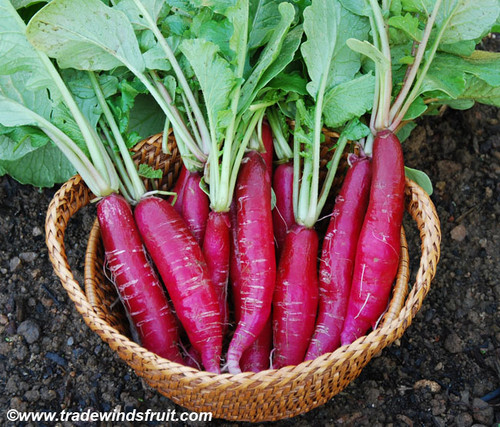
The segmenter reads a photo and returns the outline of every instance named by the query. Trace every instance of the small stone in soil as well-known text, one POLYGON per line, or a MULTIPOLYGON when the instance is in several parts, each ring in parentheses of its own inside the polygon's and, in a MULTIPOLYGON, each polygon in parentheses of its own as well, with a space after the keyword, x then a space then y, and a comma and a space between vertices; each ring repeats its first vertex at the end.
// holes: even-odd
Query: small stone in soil
POLYGON ((17 257, 13 257, 9 262, 9 268, 11 272, 14 272, 20 269, 21 265, 21 261, 19 257, 15 256, 17 257))
POLYGON ((466 227, 462 224, 460 224, 453 228, 450 233, 452 239, 456 241, 461 242, 464 240, 467 235, 467 231, 466 227))
POLYGON ((494 418, 494 411, 493 407, 486 402, 479 398, 475 398, 472 403, 473 417, 476 422, 486 425, 492 425, 494 418))
POLYGON ((28 319, 24 321, 18 326, 17 330, 17 334, 23 336, 28 344, 32 344, 37 341, 40 335, 40 329, 38 325, 33 321, 28 319))

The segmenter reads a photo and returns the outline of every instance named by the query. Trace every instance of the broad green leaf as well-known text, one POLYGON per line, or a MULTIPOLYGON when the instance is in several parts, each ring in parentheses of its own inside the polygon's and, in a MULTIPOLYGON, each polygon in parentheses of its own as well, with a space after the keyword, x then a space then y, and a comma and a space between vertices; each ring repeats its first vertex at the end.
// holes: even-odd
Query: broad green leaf
POLYGON ((404 32, 415 41, 419 42, 422 37, 422 32, 419 28, 419 20, 415 17, 408 13, 403 16, 393 16, 389 18, 388 23, 390 26, 398 29, 404 32))
POLYGON ((438 53, 435 57, 433 62, 425 78, 421 93, 439 90, 445 93, 452 98, 458 98, 465 89, 467 76, 472 75, 484 81, 489 85, 496 87, 500 85, 500 54, 496 52, 475 51, 470 57, 464 57, 443 53, 438 53))
MULTIPOLYGON (((133 0, 122 0, 113 8, 121 11, 127 16, 129 20, 136 29, 148 29, 150 28, 146 20, 137 7, 133 0)), ((155 22, 157 22, 166 4, 165 0, 141 0, 141 2, 155 22)))
POLYGON ((417 123, 415 121, 412 121, 408 122, 402 127, 397 131, 397 136, 400 142, 404 142, 410 135, 413 130, 417 127, 417 123))
POLYGON ((228 8, 226 15, 233 27, 233 33, 229 41, 229 47, 236 55, 234 62, 237 71, 235 75, 239 78, 243 77, 243 71, 246 64, 247 58, 248 30, 248 15, 249 11, 248 6, 248 0, 236 0, 235 5, 228 8))
POLYGON ((70 177, 76 173, 73 167, 54 144, 49 143, 38 149, 28 152, 22 157, 13 161, 3 159, 3 150, 5 147, 4 137, 0 136, 0 169, 21 183, 41 187, 52 187, 53 185, 67 181, 70 177))
POLYGON ((355 118, 342 132, 342 136, 343 135, 352 141, 358 141, 363 138, 368 136, 371 132, 369 127, 355 118))
POLYGON ((404 121, 410 120, 414 120, 422 115, 426 112, 428 108, 424 101, 421 97, 417 97, 412 103, 409 108, 404 117, 404 121))
POLYGON ((406 177, 415 182, 430 196, 433 192, 433 188, 431 180, 425 172, 405 166, 405 173, 406 177))
POLYGON ((464 100, 475 101, 484 104, 500 107, 500 87, 493 87, 489 85, 484 81, 476 77, 472 77, 468 79, 465 91, 460 95, 459 100, 464 100))
POLYGON ((281 19, 281 15, 278 9, 279 2, 275 0, 250 0, 249 3, 250 10, 249 14, 250 16, 248 49, 251 50, 255 49, 266 44, 270 37, 271 37, 275 27, 281 19))
POLYGON ((340 2, 344 8, 355 14, 362 16, 370 16, 371 12, 371 10, 366 0, 340 0, 340 2))
MULTIPOLYGON (((302 38, 303 31, 301 26, 296 26, 288 33, 284 41, 279 55, 263 74, 255 91, 256 92, 260 90, 283 71, 292 61, 300 45, 302 38)), ((300 83, 301 89, 303 84, 305 85, 304 79, 301 79, 300 83)), ((308 92, 306 91, 304 95, 308 92)))
POLYGON ((26 26, 8 0, 0 0, 0 75, 10 74, 21 71, 28 77, 25 81, 26 88, 35 91, 40 88, 49 89, 52 98, 57 101, 60 97, 60 92, 44 62, 42 56, 33 47, 28 41, 26 37, 26 26))
MULTIPOLYGON (((274 61, 281 56, 281 48, 295 16, 295 9, 290 3, 280 3, 279 8, 281 19, 277 25, 269 41, 260 55, 256 65, 246 80, 242 87, 239 104, 239 111, 245 111, 253 100, 258 90, 258 85, 262 76, 274 61)), ((268 81, 274 76, 268 76, 266 81, 268 81)), ((288 64, 284 64, 281 69, 288 64)))
POLYGON ((361 61, 359 53, 351 50, 347 44, 347 39, 351 38, 362 40, 368 38, 369 24, 366 18, 354 14, 337 3, 333 5, 327 0, 322 0, 315 2, 304 11, 304 30, 308 40, 302 44, 301 50, 311 81, 308 85, 308 90, 312 97, 316 97, 323 77, 327 79, 325 88, 328 88, 353 78, 361 66, 361 61))
POLYGON ((164 173, 160 170, 153 169, 150 165, 146 164, 140 164, 139 167, 138 172, 140 176, 149 179, 161 179, 164 173))
POLYGON ((296 73, 291 73, 289 74, 285 73, 281 73, 270 81, 268 85, 270 88, 277 89, 281 90, 285 92, 292 92, 297 93, 303 95, 307 95, 307 91, 306 86, 307 82, 300 74, 296 73))
POLYGON ((106 6, 99 0, 53 0, 42 9, 33 17, 28 26, 27 33, 28 38, 35 47, 45 52, 50 56, 56 58, 61 68, 74 68, 84 70, 110 70, 123 64, 135 72, 140 73, 144 71, 144 62, 132 26, 123 12, 106 6))
POLYGON ((140 138, 145 138, 160 132, 162 131, 165 119, 165 115, 158 105, 149 95, 143 94, 137 96, 133 107, 130 113, 128 132, 136 133, 142 137, 140 138))
POLYGON ((439 50, 445 52, 455 55, 464 56, 468 56, 472 55, 475 50, 477 44, 477 40, 466 40, 455 43, 449 44, 439 44, 439 50))
POLYGON ((372 108, 373 102, 375 83, 375 76, 368 74, 340 84, 327 91, 324 102, 323 113, 326 126, 336 128, 342 125, 349 120, 358 117, 360 117, 372 108))
POLYGON ((446 27, 440 42, 447 44, 474 39, 484 36, 491 28, 495 24, 500 12, 500 5, 498 0, 443 0, 436 19, 437 26, 445 25, 446 27))
MULTIPOLYGON (((39 3, 44 3, 48 1, 46 0, 11 0, 11 2, 14 8, 17 9, 18 9, 31 6, 32 5, 39 3)), ((51 0, 47 0, 49 1, 51 0)))
POLYGON ((13 128, 8 128, 2 126, 0 130, 0 159, 7 161, 14 161, 39 148, 48 143, 49 139, 43 132, 36 128, 28 126, 20 126, 13 128))
MULTIPOLYGON (((93 88, 89 78, 87 72, 78 71, 73 69, 62 70, 61 74, 69 87, 80 109, 91 125, 95 128, 102 112, 93 88)), ((102 90, 106 99, 116 93, 118 89, 118 77, 106 74, 97 76, 102 90)))
POLYGON ((218 47, 214 44, 205 40, 197 39, 185 40, 181 45, 181 49, 191 65, 196 75, 202 90, 209 119, 211 131, 214 132, 217 126, 217 117, 223 110, 227 109, 231 100, 230 95, 235 85, 236 80, 230 64, 220 56, 218 47))
POLYGON ((46 90, 31 90, 25 86, 26 81, 30 79, 32 73, 28 72, 18 72, 13 74, 2 76, 0 74, 0 96, 11 99, 20 104, 24 105, 29 109, 36 111, 41 116, 49 120, 53 106, 53 104, 46 90))

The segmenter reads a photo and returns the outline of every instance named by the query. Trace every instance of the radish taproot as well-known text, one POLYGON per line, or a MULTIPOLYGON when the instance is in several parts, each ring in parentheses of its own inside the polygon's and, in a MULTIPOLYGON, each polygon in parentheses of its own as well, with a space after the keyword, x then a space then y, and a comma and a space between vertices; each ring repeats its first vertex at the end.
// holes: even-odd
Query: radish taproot
POLYGON ((404 210, 404 195, 405 181, 403 155, 399 139, 391 131, 380 131, 375 138, 373 146, 372 169, 372 177, 368 207, 360 233, 356 252, 355 263, 347 313, 341 335, 342 345, 348 344, 365 334, 370 327, 374 327, 380 317, 386 309, 392 285, 397 273, 400 253, 400 233, 404 210))
POLYGON ((218 373, 220 369, 220 358, 222 350, 222 322, 218 299, 210 279, 205 261, 200 247, 182 218, 169 203, 159 197, 149 197, 144 199, 136 206, 134 214, 139 230, 147 248, 166 286, 178 317, 185 329, 192 346, 200 353, 203 365, 207 371, 218 373))
POLYGON ((112 194, 100 200, 97 206, 97 212, 107 265, 111 273, 120 297, 144 347, 160 356, 179 363, 183 362, 177 344, 179 340, 177 322, 171 310, 163 287, 149 262, 129 204, 123 197, 116 194, 112 194))
POLYGON ((339 193, 336 198, 331 218, 323 242, 319 268, 319 302, 318 315, 314 333, 308 348, 305 359, 311 360, 325 353, 334 351, 340 344, 340 335, 344 322, 348 302, 359 235, 367 207, 371 178, 371 162, 367 157, 359 158, 350 155, 351 166, 346 175, 339 193))
POLYGON ((238 286, 238 292, 241 303, 239 320, 229 346, 227 356, 227 366, 230 373, 241 373, 240 360, 245 350, 252 344, 263 329, 270 315, 272 298, 276 276, 276 266, 273 237, 271 207, 271 185, 264 160, 258 152, 251 151, 244 158, 241 165, 235 190, 236 218, 237 253, 241 270, 241 280, 238 286))
POLYGON ((273 339, 274 345, 273 368, 279 368, 289 365, 296 365, 303 361, 314 328, 317 310, 318 296, 318 279, 317 266, 318 236, 315 230, 296 223, 287 233, 278 267, 276 285, 273 300, 273 339))

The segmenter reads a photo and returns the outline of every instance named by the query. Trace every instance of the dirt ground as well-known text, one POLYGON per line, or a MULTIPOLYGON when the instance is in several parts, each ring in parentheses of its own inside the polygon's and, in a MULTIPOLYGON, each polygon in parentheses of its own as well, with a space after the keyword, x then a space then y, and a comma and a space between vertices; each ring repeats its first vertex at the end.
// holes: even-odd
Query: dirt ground
MULTIPOLYGON (((312 425, 352 426, 491 426, 500 424, 500 226, 500 111, 496 108, 477 106, 465 112, 448 110, 441 116, 423 119, 404 146, 406 165, 426 171, 434 184, 435 191, 432 197, 441 220, 443 237, 441 258, 435 280, 421 310, 403 337, 370 362, 357 379, 328 403, 301 416, 274 424, 278 426, 312 425)), ((151 410, 156 411, 183 410, 147 386, 86 326, 54 274, 44 241, 44 222, 46 209, 56 189, 40 190, 19 184, 5 177, 0 179, 0 422, 5 426, 7 410, 59 412, 64 408, 69 411, 151 410)), ((88 233, 94 218, 94 208, 87 208, 72 221, 67 239, 69 260, 80 283, 83 275, 83 259, 88 233)), ((406 227, 413 255, 418 251, 418 233, 410 219, 406 217, 406 227)), ((418 260, 413 256, 412 267, 415 272, 418 260)), ((213 424, 231 425, 217 419, 213 424)))

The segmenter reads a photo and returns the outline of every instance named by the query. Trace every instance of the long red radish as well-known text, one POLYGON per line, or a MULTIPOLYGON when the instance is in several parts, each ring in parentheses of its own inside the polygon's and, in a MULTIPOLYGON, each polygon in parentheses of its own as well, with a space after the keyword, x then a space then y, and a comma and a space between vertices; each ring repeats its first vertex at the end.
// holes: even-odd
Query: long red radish
POLYGON ((323 243, 319 269, 319 304, 315 330, 304 360, 312 360, 325 353, 334 351, 340 344, 340 336, 345 318, 351 285, 358 240, 368 203, 371 178, 371 161, 366 157, 359 159, 351 156, 352 165, 345 177, 339 193, 336 198, 333 211, 323 243))
POLYGON ((366 214, 360 234, 357 247, 353 278, 346 317, 341 335, 342 345, 349 344, 367 332, 370 327, 374 327, 387 306, 392 284, 397 273, 400 251, 400 232, 404 211, 404 193, 405 181, 403 157, 401 144, 397 137, 389 130, 379 131, 374 140, 372 162, 372 178, 369 202, 366 214))
POLYGON ((230 249, 230 240, 231 226, 229 212, 219 212, 211 211, 208 217, 203 246, 203 252, 207 265, 209 274, 217 295, 220 307, 220 311, 222 316, 223 331, 226 329, 229 321, 228 292, 229 269, 230 249))
POLYGON ((135 217, 139 230, 147 248, 166 286, 173 303, 176 313, 184 328, 192 345, 201 355, 202 362, 206 370, 215 373, 220 373, 220 359, 222 348, 222 334, 221 315, 218 300, 209 276, 207 267, 201 249, 182 218, 168 202, 157 197, 149 197, 142 200, 135 209, 135 217))
POLYGON ((239 260, 241 268, 241 282, 239 286, 239 294, 242 302, 240 319, 228 349, 227 360, 227 366, 230 373, 240 373, 241 369, 239 364, 242 354, 252 343, 261 332, 270 314, 272 297, 275 285, 276 271, 272 224, 271 205, 271 185, 264 162, 260 154, 256 152, 249 152, 242 162, 235 190, 235 197, 237 208, 237 219, 236 232, 237 236, 239 260))
POLYGON ((187 180, 189 176, 189 172, 183 164, 179 173, 179 175, 174 186, 172 190, 177 195, 173 196, 169 196, 168 201, 172 203, 177 212, 182 215, 182 206, 184 193, 184 189, 186 185, 187 180))
POLYGON ((275 195, 276 203, 273 212, 273 226, 278 260, 288 230, 295 224, 295 218, 293 208, 293 162, 287 162, 277 166, 273 175, 273 188, 275 195))
POLYGON ((279 264, 273 300, 273 339, 274 345, 273 368, 279 368, 289 365, 295 365, 302 362, 314 330, 318 300, 318 282, 317 267, 318 237, 315 229, 296 224, 287 234, 279 264))
POLYGON ((195 237, 199 245, 202 245, 209 213, 210 211, 208 195, 204 192, 200 186, 202 175, 196 172, 189 172, 186 181, 183 192, 182 201, 182 215, 188 227, 195 237))
POLYGON ((97 206, 97 211, 107 264, 112 274, 121 299, 144 347, 160 356, 179 363, 183 363, 182 357, 177 346, 179 341, 177 322, 170 308, 164 289, 147 259, 145 251, 129 204, 123 197, 116 194, 112 194, 100 200, 97 206))
POLYGON ((272 325, 271 318, 269 318, 260 334, 257 338, 243 354, 240 362, 241 368, 243 372, 254 372, 256 373, 270 368, 270 362, 272 347, 272 325))

